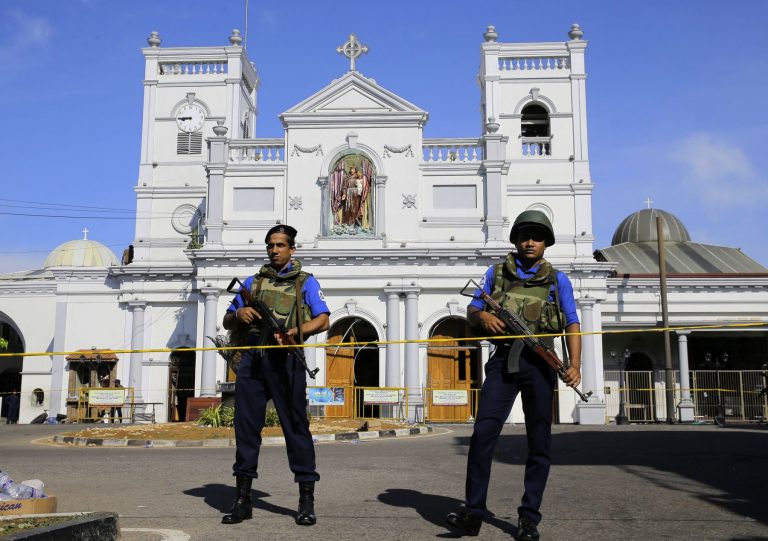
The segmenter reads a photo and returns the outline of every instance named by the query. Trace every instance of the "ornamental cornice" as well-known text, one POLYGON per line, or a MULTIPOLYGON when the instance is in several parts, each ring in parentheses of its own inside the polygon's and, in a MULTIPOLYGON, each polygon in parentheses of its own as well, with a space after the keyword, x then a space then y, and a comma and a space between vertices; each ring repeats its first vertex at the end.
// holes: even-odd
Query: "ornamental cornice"
MULTIPOLYGON (((735 291, 744 290, 752 291, 759 290, 768 290, 768 277, 764 278, 676 278, 667 274, 667 286, 670 291, 693 290, 710 290, 719 292, 724 294, 735 291)), ((607 290, 660 290, 658 277, 650 278, 615 277, 607 279, 607 290)))
POLYGON ((387 111, 379 113, 294 113, 284 113, 280 117, 285 128, 298 126, 319 128, 328 127, 347 127, 351 129, 386 126, 396 128, 403 128, 422 127, 428 118, 427 113, 400 112, 387 111))
POLYGON ((119 277, 125 281, 131 278, 138 278, 142 280, 154 280, 163 281, 169 278, 188 277, 192 277, 194 273, 194 268, 186 262, 175 265, 171 264, 161 265, 143 264, 134 262, 129 265, 109 267, 109 276, 119 277))

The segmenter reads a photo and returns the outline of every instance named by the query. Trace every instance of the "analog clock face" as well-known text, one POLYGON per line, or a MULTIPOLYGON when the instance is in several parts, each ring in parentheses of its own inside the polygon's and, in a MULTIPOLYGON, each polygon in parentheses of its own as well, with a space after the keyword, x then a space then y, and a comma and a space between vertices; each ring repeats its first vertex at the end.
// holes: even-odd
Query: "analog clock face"
POLYGON ((196 132, 202 128, 205 118, 205 114, 203 110, 199 105, 193 104, 185 104, 177 111, 176 119, 179 129, 185 132, 196 132))

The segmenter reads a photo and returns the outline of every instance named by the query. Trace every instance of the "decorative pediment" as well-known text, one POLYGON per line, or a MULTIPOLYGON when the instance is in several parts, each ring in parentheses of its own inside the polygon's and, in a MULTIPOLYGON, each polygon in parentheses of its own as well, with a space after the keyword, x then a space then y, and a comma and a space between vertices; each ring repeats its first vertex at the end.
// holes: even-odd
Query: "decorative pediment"
POLYGON ((343 76, 282 114, 283 122, 287 124, 297 121, 312 119, 317 122, 318 117, 346 117, 357 118, 361 116, 388 117, 398 118, 401 122, 404 116, 422 124, 427 119, 427 113, 400 97, 378 85, 374 80, 364 77, 358 72, 348 72, 343 76))

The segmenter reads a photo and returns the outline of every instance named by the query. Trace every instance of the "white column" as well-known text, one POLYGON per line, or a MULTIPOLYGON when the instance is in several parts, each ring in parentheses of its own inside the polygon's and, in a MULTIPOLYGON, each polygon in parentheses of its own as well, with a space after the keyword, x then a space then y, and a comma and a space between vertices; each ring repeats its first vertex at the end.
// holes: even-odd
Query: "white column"
MULTIPOLYGON (((68 361, 64 355, 58 355, 53 357, 51 369, 51 387, 49 405, 49 414, 54 417, 59 413, 66 412, 66 405, 65 396, 68 392, 68 383, 65 379, 65 365, 68 361)), ((67 303, 63 300, 57 300, 56 307, 54 339, 53 350, 59 352, 66 351, 67 309, 67 303)))
POLYGON ((144 354, 136 351, 144 348, 145 318, 146 301, 133 301, 128 303, 132 313, 131 344, 131 348, 133 351, 130 355, 130 366, 128 387, 134 388, 134 402, 143 402, 142 383, 142 371, 144 354))
POLYGON ((484 185, 485 193, 485 218, 486 236, 488 241, 503 241, 505 237, 504 228, 504 217, 506 210, 505 203, 507 199, 505 195, 506 187, 503 176, 503 172, 506 156, 506 145, 509 138, 496 133, 499 126, 496 122, 487 122, 486 127, 487 133, 483 136, 484 144, 484 150, 483 169, 485 177, 484 185))
POLYGON ((330 199, 328 191, 329 179, 326 175, 325 177, 319 177, 317 183, 321 191, 321 220, 320 235, 325 236, 329 235, 330 226, 329 222, 330 214, 330 199))
MULTIPOLYGON (((582 336, 581 367, 582 377, 581 388, 583 392, 594 392, 588 402, 578 401, 579 423, 587 425, 606 425, 606 409, 603 397, 603 391, 599 386, 602 378, 597 369, 602 370, 602 365, 596 357, 597 348, 595 342, 599 335, 589 334, 582 336)), ((581 330, 585 333, 591 333, 595 330, 593 307, 596 302, 594 298, 585 297, 577 300, 581 311, 581 330)))
POLYGON ((209 145, 209 160, 206 166, 208 181, 208 188, 206 204, 206 245, 221 245, 223 233, 224 180, 229 151, 226 136, 227 129, 222 126, 217 126, 213 129, 217 135, 208 139, 209 145))
MULTIPOLYGON (((396 341, 400 340, 400 292, 391 289, 385 288, 385 292, 387 296, 386 305, 386 341, 396 341)), ((401 381, 400 344, 387 344, 386 349, 386 363, 385 386, 390 387, 400 387, 401 381)))
MULTIPOLYGON (((422 409, 422 402, 421 387, 419 377, 419 344, 414 342, 405 344, 404 350, 405 364, 405 384, 409 408, 408 416, 410 420, 415 421, 421 417, 422 409)), ((418 340, 418 298, 420 287, 405 291, 406 296, 405 303, 405 340, 418 340)))
MULTIPOLYGON (((214 350, 207 350, 202 352, 201 386, 200 397, 211 397, 216 396, 216 370, 217 352, 214 350)), ((217 324, 218 316, 217 311, 218 303, 219 289, 210 287, 201 288, 201 293, 205 296, 204 307, 204 322, 203 335, 208 336, 215 337, 217 333, 217 324)))
POLYGON ((385 218, 385 193, 387 177, 382 175, 375 176, 375 195, 374 204, 375 206, 374 221, 375 236, 381 236, 386 233, 385 218))
POLYGON ((694 417, 695 407, 691 399, 690 388, 688 353, 688 344, 687 337, 691 331, 676 331, 678 338, 679 364, 680 376, 681 399, 678 405, 678 414, 679 422, 694 422, 694 417))

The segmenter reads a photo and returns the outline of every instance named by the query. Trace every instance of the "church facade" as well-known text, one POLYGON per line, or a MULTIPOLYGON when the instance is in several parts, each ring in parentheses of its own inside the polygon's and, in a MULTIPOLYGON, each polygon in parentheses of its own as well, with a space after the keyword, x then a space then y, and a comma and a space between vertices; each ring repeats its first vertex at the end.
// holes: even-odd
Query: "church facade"
MULTIPOLYGON (((134 391, 139 410, 151 408, 158 420, 183 419, 189 397, 219 397, 219 384, 233 378, 217 351, 183 350, 212 346, 232 294, 226 291, 233 277, 245 278, 265 263, 264 234, 274 224, 287 223, 298 229, 296 257, 319 279, 332 314, 330 330, 310 340, 328 346, 305 349, 309 365, 320 368, 315 385, 337 387, 401 388, 407 397, 409 418, 464 421, 471 418, 490 343, 459 340, 470 336, 462 288, 508 254, 510 220, 526 209, 544 211, 554 224, 556 242, 546 257, 572 280, 584 332, 598 332, 624 308, 615 295, 617 262, 593 257, 592 196, 587 134, 585 41, 577 24, 563 42, 501 43, 494 28, 489 26, 480 45, 480 112, 477 132, 462 138, 424 138, 428 112, 356 70, 356 61, 365 48, 353 36, 338 49, 349 59, 349 70, 279 116, 285 129, 283 138, 257 138, 258 74, 234 30, 227 46, 166 48, 154 31, 142 52, 145 59, 141 154, 136 192, 136 231, 131 250, 120 263, 107 248, 87 239, 54 249, 43 270, 0 276, 0 319, 20 355, 6 362, 19 376, 5 385, 21 384, 23 423, 43 412, 71 413, 81 389, 120 382, 134 391), (436 401, 433 390, 466 391, 466 403, 436 401), (136 351, 101 357, 100 349, 136 351), (28 309, 30 295, 41 308, 33 315, 28 309), (50 352, 40 356, 24 356, 22 352, 50 352)), ((587 404, 560 383, 557 404, 559 422, 606 423, 603 337, 596 333, 583 336, 582 389, 594 392, 587 404)), ((518 403, 511 417, 520 420, 523 414, 518 403)))

